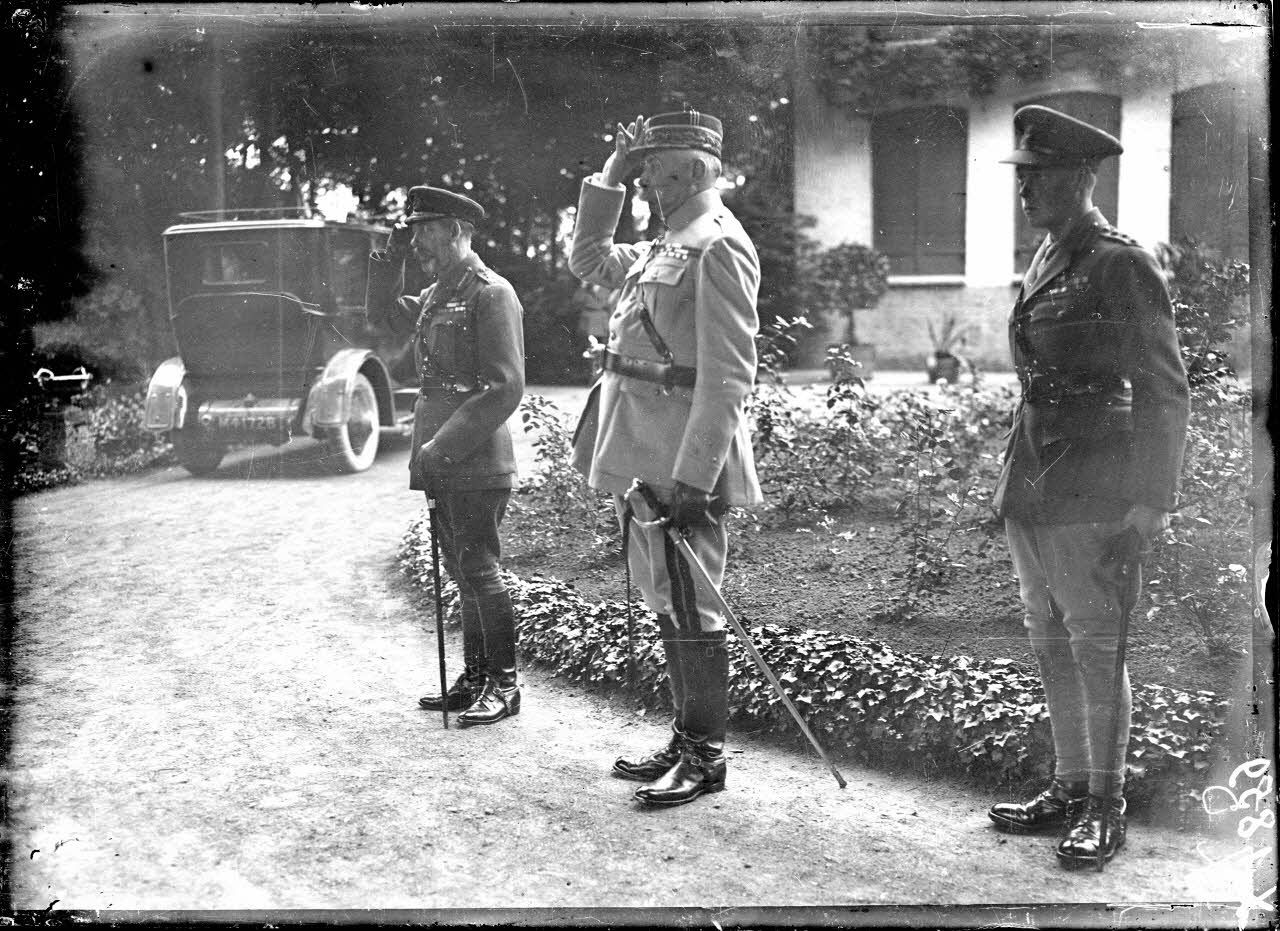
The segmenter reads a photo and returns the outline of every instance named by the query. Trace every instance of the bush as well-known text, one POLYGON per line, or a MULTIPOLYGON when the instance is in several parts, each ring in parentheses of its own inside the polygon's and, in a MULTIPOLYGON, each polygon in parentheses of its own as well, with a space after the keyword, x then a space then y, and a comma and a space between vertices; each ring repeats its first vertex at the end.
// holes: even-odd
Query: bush
POLYGON ((526 298, 523 294, 526 374, 528 383, 547 384, 580 384, 586 379, 587 365, 582 356, 587 347, 585 338, 578 330, 579 310, 572 300, 579 283, 566 273, 560 277, 529 292, 526 298))
POLYGON ((1161 244, 1157 250, 1157 257, 1171 279, 1170 289, 1183 359, 1193 389, 1208 381, 1218 380, 1235 374, 1225 348, 1233 333, 1243 322, 1238 312, 1240 299, 1248 293, 1249 266, 1237 260, 1213 261, 1194 240, 1184 240, 1176 245, 1161 244))
POLYGON ((551 402, 539 395, 529 394, 522 399, 520 410, 524 430, 532 439, 536 472, 523 480, 512 503, 513 509, 521 514, 520 532, 537 553, 539 546, 549 546, 567 526, 579 528, 588 546, 600 550, 612 547, 619 533, 610 498, 591 489, 583 475, 571 465, 572 433, 566 416, 551 402))
POLYGON ((1209 380, 1194 389, 1178 512, 1164 536, 1164 545, 1155 548, 1146 589, 1152 604, 1149 615, 1167 612, 1185 617, 1202 637, 1209 654, 1226 655, 1242 637, 1242 620, 1252 613, 1252 532, 1250 497, 1252 465, 1249 392, 1226 382, 1209 380))
POLYGON ((839 315, 844 318, 846 325, 844 341, 851 345, 858 345, 854 317, 855 310, 873 308, 887 289, 891 266, 887 257, 869 246, 846 242, 829 248, 806 251, 800 263, 806 306, 812 311, 839 315))
POLYGON ((72 398, 68 406, 83 412, 92 447, 88 462, 67 464, 51 468, 41 464, 41 445, 45 436, 47 414, 58 415, 60 425, 62 408, 43 398, 32 397, 14 410, 14 437, 17 467, 15 491, 23 493, 80 481, 88 477, 136 472, 171 462, 172 448, 164 436, 142 428, 146 392, 134 391, 119 393, 101 384, 72 398))

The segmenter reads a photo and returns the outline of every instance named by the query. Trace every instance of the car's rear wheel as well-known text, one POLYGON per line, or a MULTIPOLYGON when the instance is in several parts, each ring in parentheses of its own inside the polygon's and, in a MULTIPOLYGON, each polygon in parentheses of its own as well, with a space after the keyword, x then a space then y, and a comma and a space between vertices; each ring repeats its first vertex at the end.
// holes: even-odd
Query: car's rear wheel
POLYGON ((324 435, 328 455, 327 460, 337 472, 354 473, 366 470, 373 464, 379 445, 379 423, 377 398, 371 383, 363 374, 356 374, 347 399, 347 417, 344 423, 336 427, 326 428, 324 435))
POLYGON ((200 428, 188 427, 171 431, 170 438, 176 457, 181 465, 192 475, 199 476, 214 473, 220 464, 226 452, 226 445, 210 439, 200 428))

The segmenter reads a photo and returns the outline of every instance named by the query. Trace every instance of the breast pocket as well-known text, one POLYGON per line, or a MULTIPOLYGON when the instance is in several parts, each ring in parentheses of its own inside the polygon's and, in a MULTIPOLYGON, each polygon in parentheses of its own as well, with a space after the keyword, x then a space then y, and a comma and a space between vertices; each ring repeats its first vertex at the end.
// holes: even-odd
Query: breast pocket
POLYGON ((474 335, 471 331, 470 313, 465 304, 455 304, 451 302, 433 313, 428 326, 426 345, 428 361, 440 373, 464 377, 472 375, 473 362, 471 348, 474 335))

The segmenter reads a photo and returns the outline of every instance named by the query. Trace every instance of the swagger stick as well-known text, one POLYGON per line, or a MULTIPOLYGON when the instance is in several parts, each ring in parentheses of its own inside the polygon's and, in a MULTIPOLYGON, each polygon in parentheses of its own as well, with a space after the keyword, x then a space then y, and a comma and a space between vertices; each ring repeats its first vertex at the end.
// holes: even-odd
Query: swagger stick
POLYGON ((846 788, 846 781, 824 751, 783 688, 780 682, 759 653, 745 630, 711 578, 705 567, 680 532, 670 524, 667 515, 651 488, 636 480, 626 494, 638 493, 658 518, 649 525, 657 524, 663 528, 690 567, 712 593, 718 605, 749 655, 768 680, 820 757, 828 766, 841 788, 846 788))
POLYGON ((439 549, 436 512, 437 503, 433 493, 427 496, 427 505, 429 516, 432 554, 434 595, 436 610, 438 656, 441 688, 441 699, 444 729, 449 729, 448 694, 448 685, 446 671, 443 609, 442 604, 439 549))
POLYGON ((1130 528, 1120 534, 1113 542, 1114 553, 1121 563, 1121 572, 1124 577, 1124 589, 1121 595, 1116 659, 1113 676, 1112 709, 1109 731, 1109 740, 1106 746, 1107 764, 1104 776, 1104 801, 1099 835, 1096 871, 1103 872, 1105 865, 1105 851, 1109 841, 1111 813, 1111 795, 1114 784, 1114 770, 1125 765, 1124 754, 1116 761, 1120 706, 1119 696, 1124 674, 1130 616, 1137 601, 1141 568, 1149 552, 1142 537, 1136 529, 1130 528))

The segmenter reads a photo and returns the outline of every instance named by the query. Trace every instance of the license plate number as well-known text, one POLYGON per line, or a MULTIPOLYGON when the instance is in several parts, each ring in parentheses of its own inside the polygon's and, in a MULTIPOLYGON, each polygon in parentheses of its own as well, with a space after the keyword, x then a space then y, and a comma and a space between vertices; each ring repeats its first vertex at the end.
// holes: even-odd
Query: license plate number
POLYGON ((227 430, 279 430, 283 427, 282 419, 276 414, 227 414, 217 414, 216 425, 218 429, 227 430))

